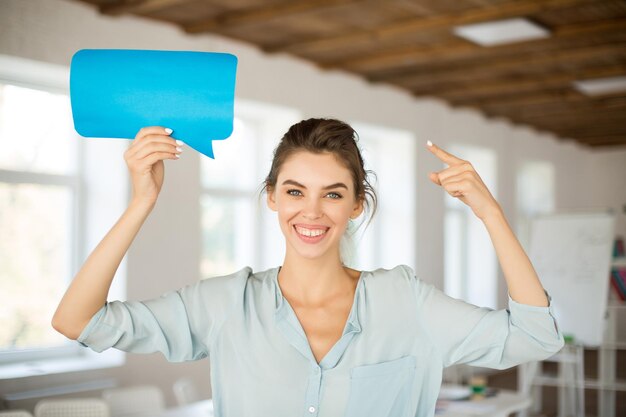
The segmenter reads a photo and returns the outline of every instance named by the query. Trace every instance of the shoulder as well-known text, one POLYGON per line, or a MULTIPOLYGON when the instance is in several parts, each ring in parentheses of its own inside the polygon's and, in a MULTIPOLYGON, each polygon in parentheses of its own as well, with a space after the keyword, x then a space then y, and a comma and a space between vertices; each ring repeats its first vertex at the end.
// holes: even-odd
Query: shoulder
POLYGON ((266 271, 255 274, 250 266, 246 266, 238 270, 228 274, 202 279, 183 288, 179 291, 181 295, 186 302, 196 302, 208 306, 219 308, 219 307, 232 306, 237 299, 240 299, 249 280, 257 276, 261 276, 266 271))
POLYGON ((412 268, 407 265, 401 264, 391 268, 380 268, 369 271, 364 271, 364 283, 366 287, 380 294, 404 294, 408 295, 412 293, 416 284, 417 279, 412 268))
POLYGON ((412 281, 417 280, 414 270, 409 265, 401 264, 389 269, 381 268, 367 272, 368 280, 382 285, 393 285, 412 284, 412 281))
POLYGON ((250 266, 246 266, 232 273, 203 279, 192 285, 198 287, 195 289, 202 291, 212 291, 216 289, 231 290, 240 290, 249 285, 267 285, 271 283, 273 276, 276 272, 277 267, 270 268, 262 271, 254 272, 250 266))
POLYGON ((399 292, 419 299, 423 299, 431 294, 436 289, 433 285, 418 278, 413 268, 404 264, 400 264, 390 269, 381 268, 371 271, 367 271, 367 278, 366 282, 368 287, 375 287, 377 291, 388 291, 397 293, 399 292))
POLYGON ((214 288, 222 288, 235 287, 239 284, 244 283, 254 274, 251 267, 246 266, 229 274, 221 275, 202 279, 196 283, 191 285, 202 291, 211 290, 214 288))

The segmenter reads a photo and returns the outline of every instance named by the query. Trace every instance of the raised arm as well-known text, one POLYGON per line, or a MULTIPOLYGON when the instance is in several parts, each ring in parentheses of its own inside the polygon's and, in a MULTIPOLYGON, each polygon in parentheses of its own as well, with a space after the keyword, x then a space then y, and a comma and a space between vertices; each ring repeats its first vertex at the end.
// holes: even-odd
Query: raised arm
POLYGON ((546 307, 549 303, 541 283, 528 257, 510 227, 499 204, 495 200, 470 162, 458 158, 433 144, 429 144, 428 149, 449 167, 439 172, 428 174, 431 181, 441 186, 453 197, 457 198, 469 206, 477 217, 482 220, 487 229, 495 249, 506 280, 510 297, 518 303, 528 305, 546 307))
POLYGON ((178 142, 168 136, 172 132, 161 127, 148 127, 140 130, 124 156, 131 175, 133 190, 133 195, 130 204, 117 222, 92 252, 76 275, 59 304, 52 320, 52 327, 70 339, 76 339, 96 312, 106 303, 109 290, 116 271, 124 256, 141 227, 156 203, 164 178, 164 159, 177 159, 181 151, 178 142))

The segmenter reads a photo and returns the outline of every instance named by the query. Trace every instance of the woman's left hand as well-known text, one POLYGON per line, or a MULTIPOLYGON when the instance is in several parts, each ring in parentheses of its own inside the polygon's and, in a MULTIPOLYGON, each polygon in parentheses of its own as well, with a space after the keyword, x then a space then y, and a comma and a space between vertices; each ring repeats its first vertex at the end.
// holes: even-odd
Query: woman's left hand
POLYGON ((484 221, 490 216, 501 212, 501 208, 488 189, 470 162, 461 159, 447 152, 433 144, 427 147, 431 152, 449 167, 441 171, 429 173, 429 177, 432 182, 442 187, 453 197, 457 198, 470 207, 476 216, 484 221))

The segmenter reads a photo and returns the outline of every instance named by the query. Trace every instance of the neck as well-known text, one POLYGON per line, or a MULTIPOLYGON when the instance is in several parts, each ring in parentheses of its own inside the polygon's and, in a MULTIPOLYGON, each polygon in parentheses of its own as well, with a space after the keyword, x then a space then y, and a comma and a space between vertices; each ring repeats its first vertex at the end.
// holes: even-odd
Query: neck
POLYGON ((353 295, 358 279, 357 272, 342 265, 338 255, 330 260, 326 257, 313 259, 291 256, 288 253, 278 275, 279 285, 284 296, 289 300, 305 305, 321 305, 337 297, 353 295))

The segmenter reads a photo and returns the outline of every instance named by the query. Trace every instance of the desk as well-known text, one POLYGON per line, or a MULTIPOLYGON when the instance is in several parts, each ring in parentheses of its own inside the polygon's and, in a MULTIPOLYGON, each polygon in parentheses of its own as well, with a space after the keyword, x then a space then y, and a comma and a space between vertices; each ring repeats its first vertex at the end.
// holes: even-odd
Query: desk
POLYGON ((474 416, 491 417, 506 417, 511 413, 522 411, 531 406, 531 399, 527 396, 519 394, 515 391, 505 390, 498 390, 497 394, 492 397, 488 397, 478 401, 443 401, 439 403, 435 415, 437 417, 470 417, 474 416), (442 410, 439 412, 439 405, 442 405, 442 410))

